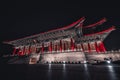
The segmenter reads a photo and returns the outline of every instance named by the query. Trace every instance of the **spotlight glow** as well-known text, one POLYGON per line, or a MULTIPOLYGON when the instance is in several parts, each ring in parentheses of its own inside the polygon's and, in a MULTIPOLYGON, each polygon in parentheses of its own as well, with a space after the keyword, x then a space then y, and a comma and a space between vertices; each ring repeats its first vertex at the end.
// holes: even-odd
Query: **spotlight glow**
POLYGON ((88 61, 84 61, 85 65, 87 62, 88 61))
POLYGON ((106 62, 110 64, 111 62, 112 61, 108 61, 106 62))

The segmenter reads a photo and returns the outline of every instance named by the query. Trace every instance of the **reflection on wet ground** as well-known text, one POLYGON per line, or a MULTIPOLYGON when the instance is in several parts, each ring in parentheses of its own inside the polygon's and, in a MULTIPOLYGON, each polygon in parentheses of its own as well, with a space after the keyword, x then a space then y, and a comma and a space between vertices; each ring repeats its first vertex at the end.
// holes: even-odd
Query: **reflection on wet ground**
POLYGON ((1 74, 1 78, 4 78, 4 80, 13 80, 11 79, 18 80, 120 80, 120 65, 98 65, 82 64, 49 64, 41 65, 43 64, 29 65, 17 65, 13 64, 15 65, 1 65, 0 74, 1 74))

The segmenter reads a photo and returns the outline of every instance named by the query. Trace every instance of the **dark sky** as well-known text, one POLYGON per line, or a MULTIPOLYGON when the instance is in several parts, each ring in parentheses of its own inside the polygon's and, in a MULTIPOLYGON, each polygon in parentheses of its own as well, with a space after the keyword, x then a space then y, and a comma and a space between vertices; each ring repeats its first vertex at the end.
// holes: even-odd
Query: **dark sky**
MULTIPOLYGON (((48 30, 57 28, 68 25, 82 17, 86 17, 85 25, 92 23, 93 23, 104 17, 106 17, 108 22, 108 24, 107 26, 115 25, 115 26, 119 27, 120 23, 120 14, 119 7, 113 3, 104 2, 96 2, 95 4, 92 2, 85 2, 77 1, 79 2, 61 1, 52 2, 50 1, 39 2, 31 1, 5 1, 1 3, 1 10, 0 12, 2 13, 0 16, 0 28, 1 26, 0 33, 0 41, 14 40, 15 39, 24 37, 30 35, 35 34, 46 31, 48 30), (102 4, 103 3, 105 4, 102 4)), ((118 28, 116 31, 114 31, 110 37, 110 39, 111 41, 115 41, 120 40, 119 36, 120 32, 118 28), (114 40, 113 39, 114 37, 114 40)), ((119 44, 120 44, 119 42, 117 42, 113 45, 119 44)), ((109 40, 107 41, 107 40, 105 41, 110 42, 109 40)))

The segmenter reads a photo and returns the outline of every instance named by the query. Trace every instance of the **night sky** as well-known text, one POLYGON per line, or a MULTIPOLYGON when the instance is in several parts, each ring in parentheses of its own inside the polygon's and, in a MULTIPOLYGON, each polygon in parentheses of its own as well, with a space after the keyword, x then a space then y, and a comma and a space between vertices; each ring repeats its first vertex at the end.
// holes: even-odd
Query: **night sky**
MULTIPOLYGON (((0 41, 1 43, 4 41, 12 40, 35 34, 57 28, 65 26, 70 24, 75 21, 84 16, 86 19, 84 26, 85 25, 93 23, 99 20, 104 17, 107 18, 107 25, 108 27, 114 25, 116 26, 117 30, 112 32, 106 39, 105 42, 106 47, 109 49, 116 49, 120 48, 120 38, 119 36, 120 32, 119 28, 120 24, 120 14, 119 7, 113 3, 111 3, 101 2, 97 4, 86 2, 65 2, 59 1, 53 2, 49 1, 42 2, 28 1, 24 2, 14 1, 8 1, 6 2, 4 1, 1 6, 1 10, 0 12, 2 13, 0 16, 0 28, 1 26, 0 33, 0 41), (103 3, 105 4, 100 4, 103 3), (109 47, 112 46, 114 47, 109 47)), ((1 44, 2 46, 4 45, 2 44, 1 44)))

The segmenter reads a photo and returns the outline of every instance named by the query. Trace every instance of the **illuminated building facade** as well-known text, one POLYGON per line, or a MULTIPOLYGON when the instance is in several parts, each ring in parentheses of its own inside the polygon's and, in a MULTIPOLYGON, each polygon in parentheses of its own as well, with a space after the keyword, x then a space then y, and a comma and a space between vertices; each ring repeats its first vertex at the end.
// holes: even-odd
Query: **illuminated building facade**
POLYGON ((60 55, 62 59, 66 58, 65 59, 64 61, 71 61, 71 59, 76 59, 73 61, 79 61, 78 58, 80 58, 79 55, 83 57, 83 61, 85 58, 84 54, 102 54, 106 54, 106 47, 105 47, 103 42, 104 40, 108 35, 111 31, 115 30, 115 26, 112 26, 106 29, 103 29, 96 31, 96 28, 100 28, 105 21, 106 23, 106 18, 104 18, 97 22, 86 26, 84 24, 85 18, 83 17, 81 18, 75 22, 67 26, 57 29, 52 30, 38 34, 34 35, 19 39, 11 41, 5 42, 5 43, 14 45, 14 48, 13 55, 23 56, 24 55, 33 55, 31 56, 40 55, 38 56, 42 55, 43 56, 43 60, 40 60, 44 62, 49 61, 47 62, 55 61, 63 61, 58 58, 60 58, 60 55), (54 58, 51 57, 48 59, 48 56, 54 56, 54 58), (71 58, 75 55, 79 57, 77 57, 71 58), (52 59, 54 59, 50 61, 50 59, 50 58, 52 59), (55 55, 59 56, 57 58, 56 56, 55 55), (67 60, 66 59, 67 57, 67 60))

